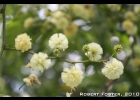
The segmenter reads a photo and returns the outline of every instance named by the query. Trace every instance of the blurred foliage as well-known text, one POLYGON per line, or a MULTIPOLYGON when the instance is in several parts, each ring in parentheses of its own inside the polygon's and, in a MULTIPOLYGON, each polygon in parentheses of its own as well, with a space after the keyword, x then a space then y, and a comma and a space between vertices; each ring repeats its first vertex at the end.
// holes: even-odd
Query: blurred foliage
MULTIPOLYGON (((117 55, 113 56, 121 60, 125 65, 125 62, 132 53, 132 49, 130 46, 134 39, 134 50, 135 56, 131 58, 125 67, 123 75, 114 84, 109 87, 109 92, 121 93, 123 94, 126 92, 140 92, 140 55, 140 36, 139 32, 140 22, 140 15, 134 11, 134 4, 119 4, 120 8, 112 6, 108 6, 107 4, 89 4, 81 5, 85 7, 83 12, 80 11, 75 13, 73 5, 67 4, 59 4, 54 6, 59 8, 55 10, 49 7, 53 4, 7 4, 6 9, 6 44, 8 47, 15 48, 15 39, 19 34, 23 33, 27 33, 32 39, 32 51, 37 53, 40 52, 46 52, 49 56, 53 56, 53 51, 49 48, 48 43, 49 37, 55 33, 64 33, 67 37, 69 42, 69 46, 67 50, 61 53, 61 57, 65 59, 74 60, 78 57, 81 57, 77 60, 83 60, 87 59, 82 50, 82 45, 93 42, 100 44, 103 49, 102 59, 108 58, 113 52, 113 48, 115 44, 122 44, 123 50, 122 55, 117 55), (137 19, 133 22, 138 28, 137 34, 133 35, 129 34, 123 29, 122 24, 125 19, 126 21, 125 14, 128 11, 132 11, 137 19), (60 21, 57 17, 63 18, 63 17, 67 19, 67 22, 58 24, 57 22, 60 21), (60 26, 65 24, 69 27, 71 24, 70 28, 60 28, 60 26), (73 58, 70 58, 70 55, 73 55, 73 58), (55 13, 59 11, 58 15, 55 13), (78 15, 82 13, 82 16, 78 15)), ((70 89, 63 84, 61 80, 61 72, 63 71, 63 67, 70 67, 70 65, 62 61, 56 60, 52 60, 53 63, 51 67, 43 72, 42 74, 31 70, 25 67, 30 60, 31 55, 26 52, 24 53, 12 51, 7 51, 5 50, 3 54, 2 58, 0 62, 0 76, 1 74, 0 83, 0 94, 10 95, 14 97, 19 96, 50 97, 51 96, 65 96, 65 93, 70 90, 70 89), (42 85, 34 85, 33 87, 23 86, 21 90, 18 90, 23 83, 23 78, 27 77, 31 73, 36 73, 42 85)), ((100 93, 104 86, 109 80, 101 73, 102 63, 90 63, 76 64, 76 66, 80 66, 85 73, 85 76, 82 82, 76 89, 72 96, 80 96, 80 92, 91 93, 100 93), (89 71, 94 73, 88 75, 89 71)))

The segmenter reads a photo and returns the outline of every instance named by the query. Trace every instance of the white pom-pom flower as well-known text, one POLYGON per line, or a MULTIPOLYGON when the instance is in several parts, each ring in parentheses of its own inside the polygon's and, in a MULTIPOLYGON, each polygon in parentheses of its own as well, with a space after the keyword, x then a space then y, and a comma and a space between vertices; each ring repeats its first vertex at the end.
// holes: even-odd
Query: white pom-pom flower
POLYGON ((56 49, 56 48, 64 51, 64 50, 68 48, 68 41, 65 35, 61 33, 57 33, 53 35, 52 35, 49 41, 49 44, 50 48, 55 49, 56 49))
POLYGON ((26 34, 28 33, 24 33, 19 35, 15 38, 15 47, 17 50, 21 50, 21 52, 24 52, 29 50, 30 48, 31 50, 32 43, 31 42, 31 38, 26 34))
POLYGON ((51 63, 51 61, 52 60, 48 59, 48 55, 44 53, 40 52, 38 54, 34 54, 31 59, 30 62, 31 63, 27 65, 30 65, 28 67, 32 68, 33 70, 40 71, 42 73, 44 69, 44 68, 48 69, 51 63))
POLYGON ((62 73, 61 74, 61 78, 64 83, 68 86, 73 89, 79 85, 82 81, 83 77, 82 76, 83 72, 79 69, 74 66, 72 66, 71 69, 65 68, 64 69, 62 73))
POLYGON ((123 73, 123 71, 124 67, 122 63, 123 62, 121 62, 115 58, 112 58, 112 61, 105 64, 105 66, 102 70, 102 73, 109 79, 113 79, 111 80, 116 79, 120 78, 120 75, 124 74, 123 73))
POLYGON ((101 54, 103 54, 103 50, 99 44, 93 42, 89 44, 88 45, 89 49, 87 50, 89 51, 84 54, 89 58, 89 60, 93 61, 97 61, 101 59, 101 54))

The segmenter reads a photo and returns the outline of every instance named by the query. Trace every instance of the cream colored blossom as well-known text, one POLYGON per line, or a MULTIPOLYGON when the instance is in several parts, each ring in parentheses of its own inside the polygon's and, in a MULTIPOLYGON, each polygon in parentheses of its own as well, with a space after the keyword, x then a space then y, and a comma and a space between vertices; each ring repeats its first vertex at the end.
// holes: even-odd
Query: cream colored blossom
POLYGON ((125 30, 129 30, 133 28, 133 23, 129 20, 125 20, 124 22, 123 20, 122 26, 125 30))
POLYGON ((85 13, 82 11, 86 10, 83 8, 85 7, 79 4, 74 4, 72 8, 73 13, 77 16, 79 17, 83 14, 85 13))
POLYGON ((68 36, 74 34, 78 31, 78 27, 75 23, 71 23, 64 31, 64 34, 68 36))
POLYGON ((31 50, 32 43, 31 42, 31 38, 26 34, 28 33, 25 33, 18 35, 15 40, 15 47, 17 50, 21 50, 21 52, 24 52, 29 50, 30 48, 31 50))
POLYGON ((89 19, 90 17, 90 12, 89 14, 88 10, 86 10, 84 6, 80 4, 74 4, 72 8, 72 10, 75 16, 80 17, 85 20, 89 19))
POLYGON ((72 93, 70 92, 71 93, 67 92, 66 93, 66 97, 70 97, 72 93))
POLYGON ((68 41, 65 35, 61 33, 56 33, 52 35, 49 40, 49 44, 50 48, 55 49, 56 48, 64 51, 64 50, 68 48, 68 41))
POLYGON ((119 4, 107 4, 107 7, 112 11, 119 11, 121 9, 121 5, 119 4))
POLYGON ((111 80, 116 79, 120 78, 120 75, 124 74, 123 73, 123 71, 124 67, 122 63, 123 62, 121 62, 115 58, 114 59, 113 57, 111 62, 108 62, 106 63, 104 68, 102 68, 102 73, 109 79, 113 79, 111 80))
POLYGON ((136 20, 136 18, 133 12, 131 11, 127 11, 125 14, 125 18, 129 20, 134 21, 136 20))
POLYGON ((140 5, 135 5, 134 7, 134 11, 137 15, 138 14, 140 13, 140 5))
POLYGON ((33 18, 29 17, 31 18, 27 18, 24 22, 24 27, 26 28, 30 27, 33 23, 33 18))
POLYGON ((66 29, 69 24, 69 22, 67 18, 63 17, 56 19, 55 24, 58 30, 59 29, 64 29, 62 30, 66 29))
POLYGON ((79 85, 82 81, 83 77, 82 76, 83 72, 79 69, 74 66, 72 66, 71 69, 65 68, 64 69, 62 73, 61 74, 61 78, 64 83, 68 86, 73 89, 79 85))
POLYGON ((135 24, 131 29, 127 30, 127 34, 132 35, 136 35, 138 31, 138 28, 135 24))
POLYGON ((101 59, 101 54, 103 54, 103 50, 99 44, 93 42, 88 44, 89 49, 88 50, 85 54, 89 59, 89 60, 93 61, 97 61, 101 59))
POLYGON ((48 55, 44 53, 40 52, 38 54, 36 53, 33 55, 30 61, 29 68, 30 66, 33 70, 40 71, 42 73, 44 69, 44 68, 48 69, 51 63, 51 59, 48 59, 48 55))
POLYGON ((52 12, 51 15, 52 17, 57 19, 58 18, 64 17, 65 13, 61 11, 55 11, 57 12, 52 12))

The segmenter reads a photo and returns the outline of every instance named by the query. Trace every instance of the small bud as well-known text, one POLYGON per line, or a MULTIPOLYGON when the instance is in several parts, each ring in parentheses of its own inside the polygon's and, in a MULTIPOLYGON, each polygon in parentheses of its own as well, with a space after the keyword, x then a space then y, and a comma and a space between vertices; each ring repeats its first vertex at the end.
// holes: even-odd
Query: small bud
POLYGON ((118 53, 120 53, 122 50, 122 46, 120 45, 116 45, 115 47, 114 45, 114 50, 118 53))
POLYGON ((89 50, 89 46, 85 44, 82 49, 85 53, 86 52, 89 50))
POLYGON ((54 55, 58 57, 60 53, 60 50, 59 49, 55 49, 53 52, 54 55))

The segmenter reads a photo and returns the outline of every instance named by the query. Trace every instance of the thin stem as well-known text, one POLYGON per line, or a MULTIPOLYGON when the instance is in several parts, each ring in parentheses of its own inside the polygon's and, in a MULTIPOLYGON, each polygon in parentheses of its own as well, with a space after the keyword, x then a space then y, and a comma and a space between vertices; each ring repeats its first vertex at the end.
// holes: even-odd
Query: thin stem
MULTIPOLYGON (((4 50, 10 50, 19 51, 21 50, 14 49, 16 48, 5 47, 4 50)), ((25 51, 33 55, 34 53, 30 51, 25 51)))
POLYGON ((117 51, 113 52, 113 53, 108 59, 104 60, 100 60, 99 62, 104 62, 108 61, 113 57, 116 52, 117 51))
MULTIPOLYGON (((92 62, 103 62, 103 63, 109 60, 110 60, 110 58, 116 53, 114 52, 109 58, 105 60, 93 61, 87 60, 79 61, 73 62, 75 61, 70 61, 63 59, 59 57, 47 57, 50 59, 56 59, 61 60, 65 62, 73 64, 78 63, 92 62)), ((5 50, 10 50, 19 51, 21 50, 14 49, 16 48, 5 47, 5 50)), ((34 53, 30 51, 26 51, 29 53, 33 55, 34 53)))
POLYGON ((18 89, 20 90, 25 84, 24 82, 23 85, 18 89))

